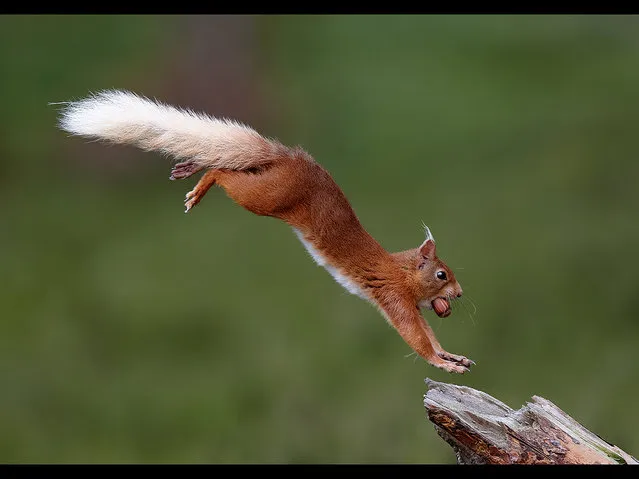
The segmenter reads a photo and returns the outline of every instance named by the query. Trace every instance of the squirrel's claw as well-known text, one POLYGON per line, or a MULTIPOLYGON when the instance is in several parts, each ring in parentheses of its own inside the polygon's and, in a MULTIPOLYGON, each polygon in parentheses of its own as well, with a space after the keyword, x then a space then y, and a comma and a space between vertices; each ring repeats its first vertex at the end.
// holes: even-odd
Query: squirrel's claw
POLYGON ((446 371, 450 373, 464 374, 466 372, 470 371, 470 368, 461 364, 453 362, 445 361, 441 364, 436 364, 436 368, 437 367, 446 371))
MULTIPOLYGON (((471 366, 477 364, 473 360, 469 359, 464 356, 449 353, 445 351, 438 352, 438 356, 446 361, 454 363, 458 366, 462 367, 465 370, 461 372, 469 371, 471 366)), ((458 370, 454 372, 459 372, 458 370)))
POLYGON ((196 186, 195 188, 186 193, 184 203, 186 208, 184 213, 188 213, 194 206, 198 204, 201 199, 206 191, 205 189, 204 194, 201 189, 196 186))

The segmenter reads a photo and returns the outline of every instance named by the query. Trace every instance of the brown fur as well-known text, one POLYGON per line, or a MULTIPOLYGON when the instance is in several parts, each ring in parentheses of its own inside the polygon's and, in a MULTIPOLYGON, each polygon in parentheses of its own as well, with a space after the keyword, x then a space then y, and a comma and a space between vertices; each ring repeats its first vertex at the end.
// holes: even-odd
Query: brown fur
POLYGON ((474 363, 465 357, 451 354, 442 349, 429 325, 421 316, 420 307, 432 308, 441 318, 450 315, 450 300, 461 295, 462 291, 452 271, 437 257, 434 240, 428 238, 420 247, 397 253, 390 254, 364 230, 343 193, 326 170, 300 148, 290 148, 264 137, 246 125, 180 109, 125 91, 107 90, 77 102, 67 102, 60 116, 60 128, 73 134, 160 152, 183 161, 172 168, 171 179, 186 178, 202 170, 206 171, 195 187, 187 195, 185 203, 187 212, 199 203, 210 187, 217 183, 234 201, 255 214, 276 217, 291 225, 316 261, 321 264, 349 291, 359 295, 376 305, 409 346, 432 365, 452 372, 463 373, 474 363))
MULTIPOLYGON (((217 184, 237 203, 255 214, 279 218, 300 231, 305 239, 313 245, 331 265, 357 284, 379 308, 408 345, 430 364, 451 372, 464 373, 474 363, 465 357, 449 353, 443 350, 430 327, 421 315, 418 304, 423 300, 430 301, 437 297, 451 299, 461 295, 462 291, 453 273, 436 255, 434 241, 426 241, 421 247, 397 253, 390 254, 364 230, 346 197, 327 171, 301 149, 285 149, 268 163, 244 170, 208 169, 191 192, 187 193, 187 211, 199 202, 211 186, 217 184), (440 270, 446 271, 447 281, 437 279, 436 274, 440 270)), ((180 178, 187 177, 190 169, 196 170, 189 161, 174 166, 174 171, 181 172, 180 178)))

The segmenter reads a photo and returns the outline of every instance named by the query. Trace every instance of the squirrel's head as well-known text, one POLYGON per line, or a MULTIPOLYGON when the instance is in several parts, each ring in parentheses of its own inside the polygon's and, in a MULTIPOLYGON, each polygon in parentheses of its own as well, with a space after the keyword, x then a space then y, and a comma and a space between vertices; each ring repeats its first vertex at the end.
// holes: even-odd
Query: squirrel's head
POLYGON ((451 311, 450 301, 462 295, 462 289, 451 270, 436 254, 435 241, 428 227, 424 225, 426 232, 426 239, 419 247, 399 254, 403 263, 402 267, 407 273, 407 279, 415 296, 416 305, 421 308, 432 309, 440 317, 446 317, 450 315, 451 311))

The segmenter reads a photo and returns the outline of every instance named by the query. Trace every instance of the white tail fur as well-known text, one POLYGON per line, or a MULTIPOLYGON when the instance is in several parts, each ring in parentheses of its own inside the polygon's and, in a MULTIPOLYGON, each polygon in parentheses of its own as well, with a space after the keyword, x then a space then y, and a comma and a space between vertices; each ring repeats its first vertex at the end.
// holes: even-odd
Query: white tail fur
POLYGON ((257 166, 270 160, 272 156, 283 145, 265 138, 248 126, 232 120, 216 118, 205 114, 177 108, 123 90, 105 90, 80 101, 64 102, 59 121, 60 128, 72 134, 122 144, 131 144, 146 150, 158 151, 181 160, 189 160, 203 168, 226 168, 239 170, 257 166))

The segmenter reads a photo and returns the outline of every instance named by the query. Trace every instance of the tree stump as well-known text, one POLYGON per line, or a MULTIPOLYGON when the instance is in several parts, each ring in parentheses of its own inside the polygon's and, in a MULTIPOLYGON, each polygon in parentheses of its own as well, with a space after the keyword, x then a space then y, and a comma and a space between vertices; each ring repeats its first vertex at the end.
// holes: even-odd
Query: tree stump
POLYGON ((514 410, 488 394, 472 388, 434 381, 427 378, 428 392, 423 396, 428 419, 434 423, 436 431, 455 451, 458 464, 639 464, 637 459, 588 430, 550 401, 538 396, 533 396, 532 400, 518 410, 514 410))

